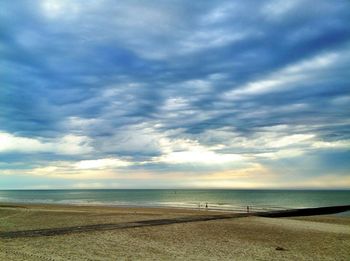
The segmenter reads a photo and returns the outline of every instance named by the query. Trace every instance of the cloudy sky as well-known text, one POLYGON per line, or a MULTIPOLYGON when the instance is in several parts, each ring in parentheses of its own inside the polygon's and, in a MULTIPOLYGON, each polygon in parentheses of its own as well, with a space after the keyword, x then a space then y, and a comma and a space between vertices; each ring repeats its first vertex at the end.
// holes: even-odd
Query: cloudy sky
POLYGON ((66 0, 12 0, 1 2, 0 17, 0 189, 17 188, 298 188, 350 188, 350 2, 346 0, 304 0, 196 1, 178 0, 160 1, 66 0))

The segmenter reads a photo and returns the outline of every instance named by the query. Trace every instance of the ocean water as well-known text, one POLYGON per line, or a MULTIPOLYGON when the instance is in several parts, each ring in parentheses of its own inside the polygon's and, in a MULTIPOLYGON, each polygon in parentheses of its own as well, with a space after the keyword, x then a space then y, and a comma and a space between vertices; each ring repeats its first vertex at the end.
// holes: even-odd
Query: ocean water
POLYGON ((236 212, 245 211, 247 206, 256 211, 260 211, 297 208, 316 207, 340 205, 350 205, 350 190, 220 190, 204 189, 200 190, 180 189, 109 189, 107 190, 0 190, 0 202, 13 203, 43 203, 89 205, 130 206, 155 207, 201 208, 208 204, 208 208, 214 210, 231 210, 236 212))

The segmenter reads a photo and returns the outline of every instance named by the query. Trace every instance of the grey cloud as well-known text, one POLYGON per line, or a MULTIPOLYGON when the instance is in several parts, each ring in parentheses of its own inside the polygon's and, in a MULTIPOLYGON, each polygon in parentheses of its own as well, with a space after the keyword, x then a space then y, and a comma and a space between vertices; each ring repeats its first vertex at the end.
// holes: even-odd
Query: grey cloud
MULTIPOLYGON (((347 22, 350 18, 348 1, 319 1, 316 8, 312 1, 250 1, 245 3, 238 1, 216 1, 192 3, 186 1, 116 2, 106 1, 92 1, 82 4, 76 1, 61 1, 52 6, 42 1, 16 1, 6 2, 0 14, 1 34, 0 54, 3 58, 0 63, 2 83, 0 90, 0 130, 28 137, 45 137, 53 139, 68 133, 88 136, 93 140, 94 152, 89 156, 93 158, 114 155, 141 160, 148 160, 162 153, 156 137, 139 132, 134 127, 144 124, 171 138, 188 138, 199 141, 207 147, 223 143, 232 138, 229 133, 245 138, 257 137, 262 128, 284 124, 288 125, 307 126, 302 130, 290 129, 283 134, 314 133, 322 140, 331 141, 349 139, 348 125, 349 107, 346 103, 333 102, 349 95, 348 61, 340 58, 338 63, 323 69, 308 72, 308 81, 298 82, 296 86, 285 84, 277 92, 256 93, 238 100, 226 100, 222 98, 225 93, 259 80, 284 68, 326 53, 344 54, 349 52, 350 31, 347 22), (227 128, 228 135, 217 136, 214 132, 227 128), (213 131, 210 137, 202 138, 209 131, 213 131), (171 137, 170 130, 180 130, 171 137)), ((227 148, 220 152, 255 153, 259 151, 245 148, 227 148)), ((32 158, 43 158, 42 154, 32 158)))

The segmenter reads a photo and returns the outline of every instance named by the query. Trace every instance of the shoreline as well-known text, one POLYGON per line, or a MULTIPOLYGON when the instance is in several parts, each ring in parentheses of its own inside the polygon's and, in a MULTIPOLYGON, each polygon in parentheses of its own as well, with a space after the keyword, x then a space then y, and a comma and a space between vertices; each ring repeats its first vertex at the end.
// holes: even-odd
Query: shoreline
POLYGON ((178 207, 174 206, 156 206, 125 205, 101 204, 82 204, 74 203, 70 204, 64 203, 40 203, 34 202, 36 203, 9 202, 0 202, 0 208, 25 208, 29 207, 40 208, 53 208, 57 207, 66 208, 78 208, 101 209, 131 210, 135 209, 142 210, 160 210, 169 211, 201 212, 199 213, 205 212, 216 213, 221 214, 226 213, 230 214, 235 213, 242 213, 240 212, 235 212, 232 210, 219 209, 203 208, 178 207))
MULTIPOLYGON (((32 202, 34 203, 26 202, 27 203, 19 202, 0 202, 0 209, 28 209, 45 210, 43 211, 56 209, 59 210, 65 210, 65 209, 74 211, 77 210, 90 211, 88 210, 99 211, 109 211, 120 211, 125 212, 137 210, 142 211, 151 212, 158 211, 163 212, 186 213, 198 214, 202 215, 206 213, 222 215, 223 214, 252 214, 258 216, 270 218, 274 218, 275 217, 279 218, 298 217, 298 215, 275 215, 280 211, 274 211, 258 212, 251 211, 247 213, 246 211, 243 212, 231 210, 207 208, 191 208, 187 207, 165 206, 155 206, 125 205, 103 204, 80 204, 72 203, 74 204, 60 203, 42 203, 32 202)), ((319 208, 310 208, 288 209, 282 210, 287 214, 296 211, 301 211, 301 212, 319 209, 329 208, 330 207, 321 207, 319 208)), ((337 216, 338 212, 337 214, 315 214, 315 216, 328 216, 344 218, 350 218, 350 216, 342 215, 337 216)), ((345 206, 332 206, 331 208, 343 207, 345 206)), ((311 215, 300 215, 300 217, 305 216, 313 216, 311 215)), ((350 208, 350 205, 346 205, 347 208, 350 208)))
POLYGON ((81 207, 121 209, 149 209, 176 210, 185 211, 183 210, 214 213, 229 214, 242 214, 249 213, 264 217, 277 217, 275 218, 283 217, 323 215, 331 215, 350 216, 350 205, 316 207, 312 207, 276 209, 272 208, 268 209, 250 207, 249 212, 243 207, 236 209, 219 208, 211 207, 209 203, 207 207, 186 207, 166 205, 161 206, 157 205, 126 205, 108 204, 100 203, 102 204, 91 203, 59 203, 61 202, 53 203, 29 202, 0 202, 0 207, 24 207, 28 206, 39 207, 56 207, 81 207))

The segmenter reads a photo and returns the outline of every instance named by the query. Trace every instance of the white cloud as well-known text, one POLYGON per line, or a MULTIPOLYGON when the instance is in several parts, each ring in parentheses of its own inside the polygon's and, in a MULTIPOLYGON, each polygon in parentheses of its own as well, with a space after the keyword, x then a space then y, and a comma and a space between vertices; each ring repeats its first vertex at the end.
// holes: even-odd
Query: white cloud
POLYGON ((312 144, 312 147, 317 149, 324 148, 330 148, 345 149, 349 149, 350 147, 350 140, 338 140, 336 141, 329 142, 325 141, 317 141, 312 144))
POLYGON ((155 161, 163 162, 171 164, 183 164, 190 163, 194 164, 213 165, 221 164, 236 163, 242 161, 243 157, 237 154, 222 154, 213 152, 203 148, 201 149, 194 149, 187 151, 173 152, 161 156, 155 161))
POLYGON ((234 100, 246 97, 268 93, 283 91, 290 89, 296 89, 304 82, 311 81, 311 79, 316 80, 320 77, 321 71, 336 64, 341 56, 335 53, 324 54, 318 55, 310 59, 295 63, 277 71, 261 79, 247 83, 247 84, 238 87, 223 94, 223 98, 229 100, 234 100))
POLYGON ((219 6, 211 10, 202 17, 201 22, 201 23, 205 25, 208 24, 213 24, 223 22, 227 20, 238 13, 241 6, 240 7, 239 3, 235 3, 231 1, 232 2, 222 4, 219 6))
POLYGON ((31 168, 13 169, 5 169, 2 173, 10 175, 21 174, 36 176, 40 176, 55 177, 71 179, 109 179, 117 177, 120 177, 120 171, 126 167, 133 165, 135 163, 129 161, 117 158, 99 158, 101 159, 96 159, 76 161, 55 161, 45 164, 37 164, 37 166, 31 168))
POLYGON ((289 12, 296 8, 300 4, 300 0, 270 0, 262 7, 261 12, 269 19, 277 19, 282 18, 289 12))
POLYGON ((292 158, 302 156, 304 153, 305 155, 305 150, 301 148, 286 149, 282 148, 273 152, 270 152, 255 154, 256 159, 261 158, 265 158, 271 160, 277 160, 285 158, 292 158))
POLYGON ((161 110, 168 111, 174 111, 178 112, 180 110, 185 110, 190 109, 189 106, 188 100, 182 97, 171 97, 167 99, 166 99, 163 106, 162 106, 161 110))
POLYGON ((104 159, 90 160, 86 160, 80 161, 74 164, 74 168, 79 169, 99 169, 116 168, 130 166, 131 164, 131 162, 125 161, 120 159, 112 158, 106 158, 104 159))
POLYGON ((31 152, 35 151, 39 152, 42 151, 46 151, 50 149, 50 145, 46 144, 43 143, 38 140, 31 138, 21 137, 15 136, 11 134, 2 132, 0 132, 0 152, 19 152, 17 151, 26 152, 31 152))
POLYGON ((143 124, 129 125, 128 127, 119 129, 114 135, 105 137, 99 137, 95 138, 94 143, 95 147, 99 150, 105 152, 109 152, 131 154, 136 154, 134 153, 142 154, 155 153, 159 152, 159 140, 163 135, 159 134, 150 124, 143 124))
POLYGON ((56 151, 59 153, 68 154, 75 154, 88 153, 93 151, 93 149, 90 145, 91 141, 88 137, 84 136, 80 136, 74 135, 69 134, 62 137, 53 142, 51 146, 56 147, 56 151))
POLYGON ((179 44, 181 49, 177 49, 180 54, 183 54, 195 52, 205 49, 220 47, 239 41, 249 36, 248 32, 235 32, 224 30, 201 30, 203 31, 198 31, 190 35, 179 44))
POLYGON ((293 135, 288 135, 280 137, 276 137, 273 134, 274 137, 269 138, 268 136, 264 147, 271 148, 277 148, 286 147, 292 145, 299 145, 305 142, 309 143, 315 141, 312 139, 316 136, 313 134, 291 134, 293 135))
POLYGON ((64 18, 65 19, 73 17, 77 15, 78 15, 79 11, 80 11, 81 5, 79 5, 78 1, 62 0, 43 0, 41 1, 40 1, 42 12, 44 16, 50 19, 60 19, 64 18))
POLYGON ((91 140, 88 137, 84 136, 71 135, 71 134, 58 138, 53 139, 33 138, 24 137, 16 136, 10 133, 0 132, 0 153, 9 152, 21 152, 25 153, 42 152, 49 152, 68 155, 72 154, 81 154, 88 153, 92 151, 92 147, 90 145, 91 140))
POLYGON ((217 153, 212 150, 217 147, 208 147, 201 145, 196 141, 183 139, 178 139, 170 140, 164 137, 160 142, 163 153, 162 155, 153 159, 154 162, 161 162, 171 164, 195 164, 212 165, 216 165, 234 163, 241 162, 247 160, 241 155, 235 154, 231 154, 217 153))
POLYGON ((68 117, 65 122, 67 128, 74 129, 85 129, 90 126, 92 125, 99 124, 101 120, 100 119, 90 118, 72 117, 68 117))
POLYGON ((209 130, 199 135, 199 139, 205 143, 210 143, 212 139, 215 144, 220 144, 227 147, 246 149, 247 148, 252 149, 261 148, 265 149, 280 148, 288 147, 292 145, 299 146, 305 144, 310 144, 316 140, 316 135, 311 133, 297 134, 289 134, 288 130, 289 131, 293 129, 290 126, 286 125, 273 126, 273 127, 257 129, 255 134, 248 137, 244 136, 237 132, 233 129, 223 129, 212 131, 209 130))
MULTIPOLYGON (((244 156, 252 163, 254 159, 265 158, 275 160, 283 158, 288 158, 297 157, 307 153, 322 149, 343 149, 350 148, 350 141, 348 140, 325 141, 315 132, 310 131, 310 126, 300 125, 291 126, 289 125, 275 125, 277 126, 264 127, 256 129, 254 134, 248 137, 241 134, 233 129, 221 129, 213 131, 209 130, 197 136, 197 137, 202 144, 215 144, 215 150, 225 151, 226 153, 244 152, 244 156)), ((316 129, 320 126, 314 126, 316 129)))

